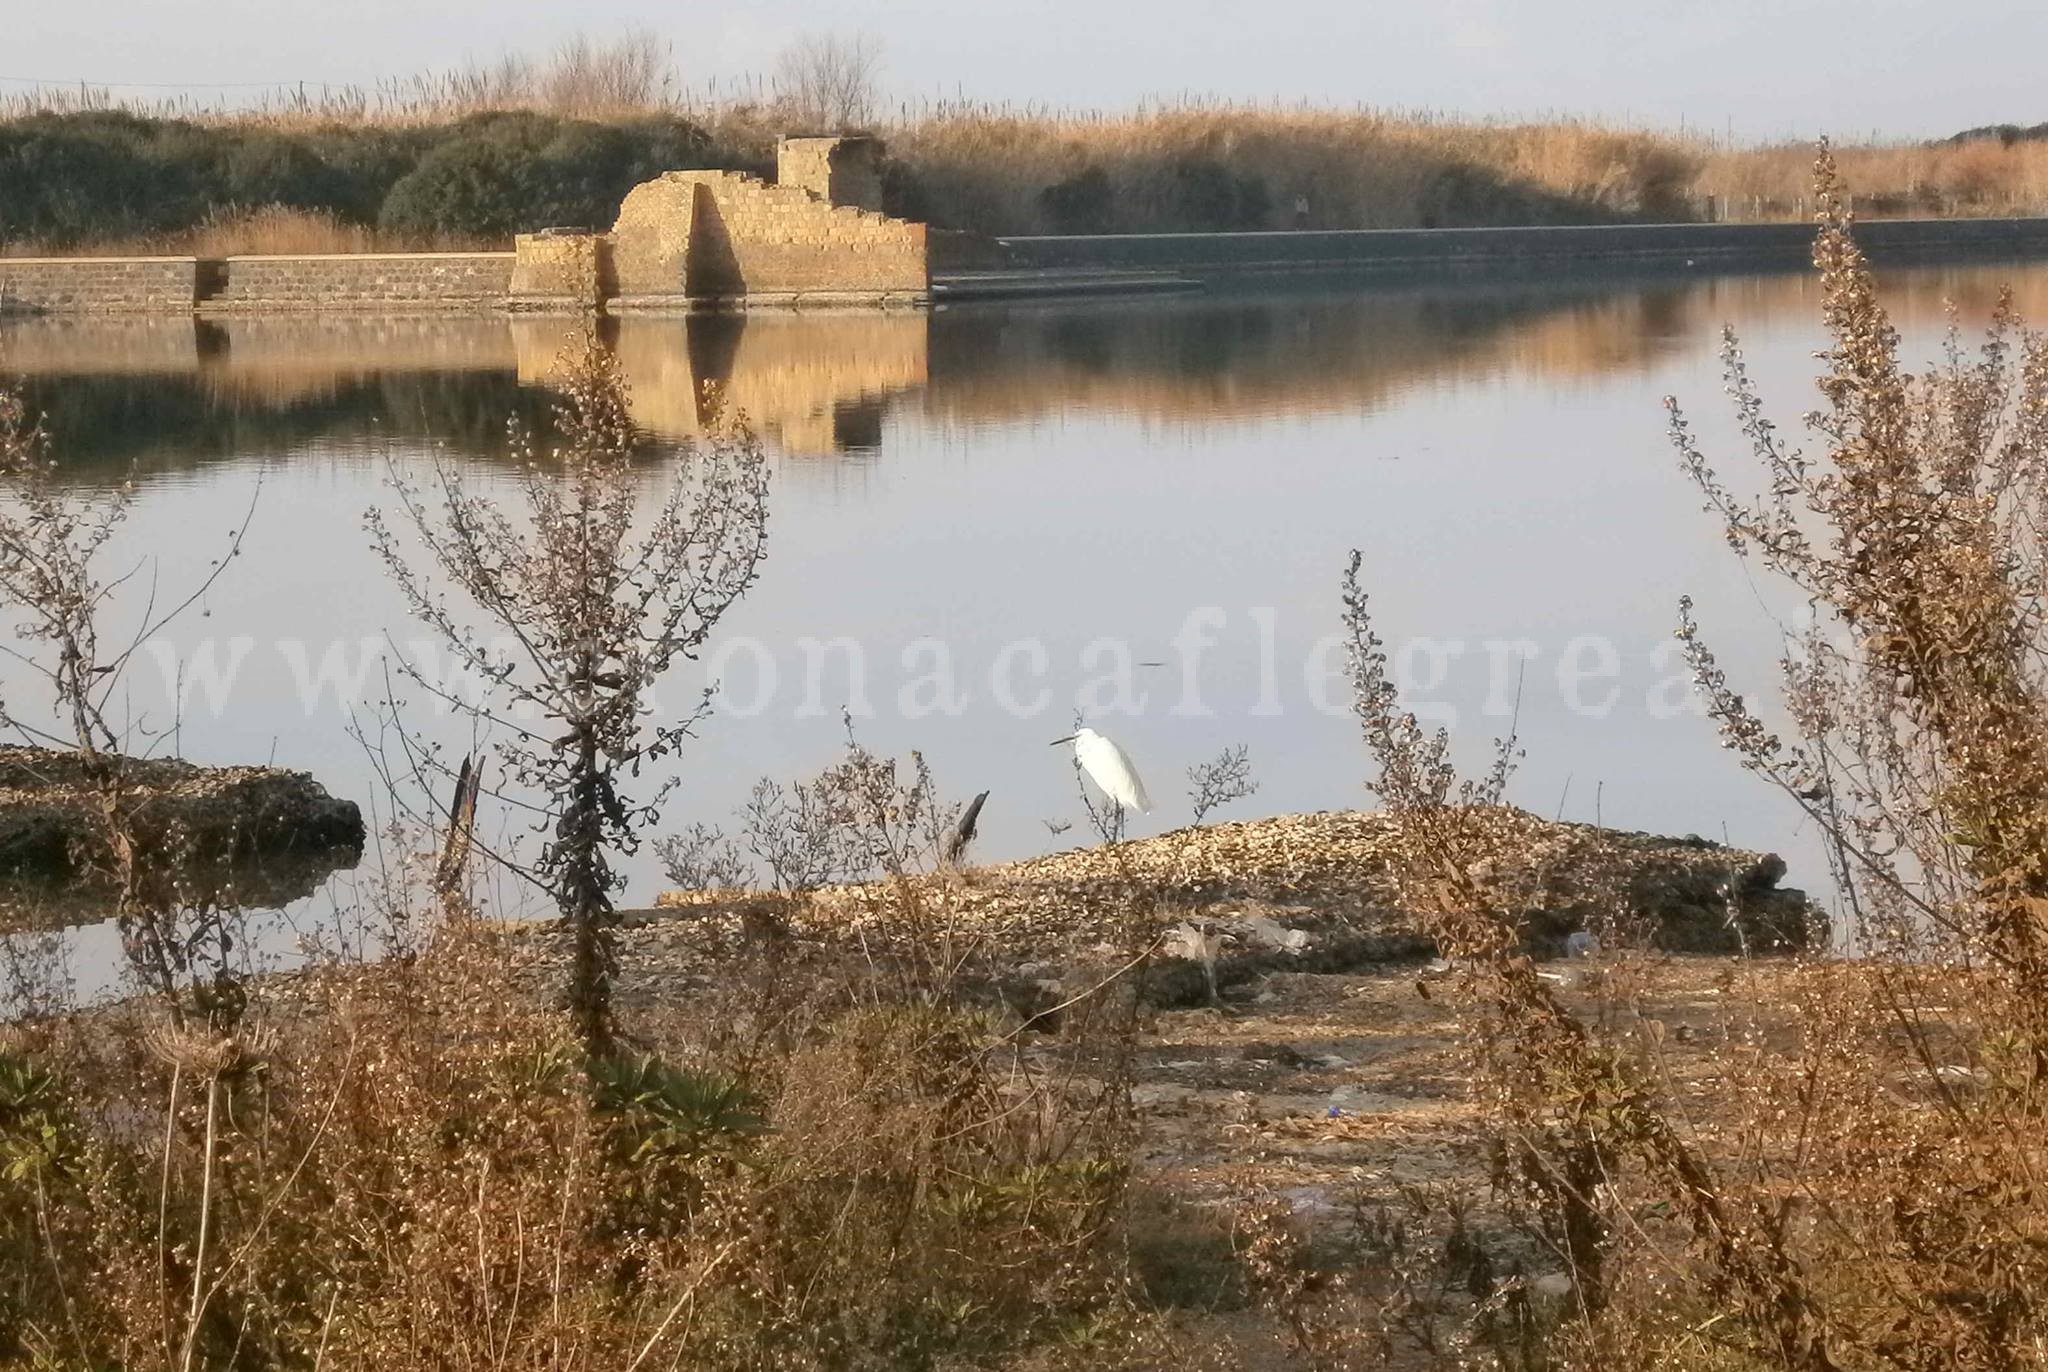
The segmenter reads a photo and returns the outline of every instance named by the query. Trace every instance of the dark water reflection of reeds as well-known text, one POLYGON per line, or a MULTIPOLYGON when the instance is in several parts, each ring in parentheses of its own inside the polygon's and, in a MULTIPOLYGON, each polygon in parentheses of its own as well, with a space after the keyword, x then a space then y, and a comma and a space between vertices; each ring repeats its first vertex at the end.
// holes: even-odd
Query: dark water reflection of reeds
MULTIPOLYGON (((714 391, 788 452, 812 457, 874 448, 885 412, 907 404, 948 423, 1007 422, 1076 407, 1194 424, 1364 410, 1409 384, 1506 373, 1579 380, 1640 368, 1711 329, 1815 309, 1812 282, 1796 273, 1770 276, 1446 283, 1362 289, 1299 282, 1273 292, 1216 291, 1166 297, 956 307, 931 314, 712 315, 605 323, 634 384, 639 420, 658 436, 686 437, 702 431, 714 391)), ((312 444, 348 446, 375 437, 434 441, 485 461, 504 457, 506 417, 538 418, 548 404, 544 382, 570 321, 434 318, 62 319, 14 322, 0 328, 0 373, 15 380, 61 440, 65 463, 84 480, 188 471, 223 459, 264 458, 312 444)), ((1913 272, 1893 304, 1904 326, 1927 323, 1953 297, 1966 318, 1982 317, 2012 272, 1995 265, 1913 272)), ((2019 272, 2020 306, 2048 305, 2048 276, 2019 272)))

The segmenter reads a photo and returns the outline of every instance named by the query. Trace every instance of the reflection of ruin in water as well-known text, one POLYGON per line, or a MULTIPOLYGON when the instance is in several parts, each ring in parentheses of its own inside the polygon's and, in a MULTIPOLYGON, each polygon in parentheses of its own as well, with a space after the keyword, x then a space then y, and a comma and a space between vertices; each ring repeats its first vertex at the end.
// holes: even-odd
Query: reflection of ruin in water
MULTIPOLYGON (((659 436, 678 439, 697 438, 714 419, 718 407, 746 416, 771 444, 789 455, 810 457, 879 447, 882 412, 894 397, 924 388, 928 377, 928 317, 915 311, 829 314, 706 314, 609 322, 605 331, 631 384, 634 421, 659 436)), ((539 383, 551 370, 563 336, 559 322, 515 324, 521 380, 539 383)))
MULTIPOLYGON (((697 314, 601 321, 632 383, 634 418, 656 436, 683 440, 703 434, 718 403, 745 414, 777 451, 802 458, 879 449, 889 410, 912 397, 931 420, 975 424, 1094 409, 1186 422, 1369 410, 1400 389, 1425 381, 1515 371, 1573 381, 1643 367, 1700 329, 1814 310, 1812 287, 1803 275, 1420 285, 1356 290, 1309 289, 961 307, 931 312, 697 314)), ((558 318, 425 317, 48 319, 0 326, 0 374, 18 378, 78 473, 105 480, 132 466, 145 476, 231 459, 272 459, 303 449, 354 451, 382 439, 430 440, 486 461, 506 455, 505 416, 540 420, 550 403, 545 380, 573 326, 558 318)), ((1978 266, 1942 272, 1937 290, 1914 290, 1902 303, 1901 324, 1926 323, 1941 296, 1957 297, 1967 318, 1982 314, 2010 269, 1978 266)))

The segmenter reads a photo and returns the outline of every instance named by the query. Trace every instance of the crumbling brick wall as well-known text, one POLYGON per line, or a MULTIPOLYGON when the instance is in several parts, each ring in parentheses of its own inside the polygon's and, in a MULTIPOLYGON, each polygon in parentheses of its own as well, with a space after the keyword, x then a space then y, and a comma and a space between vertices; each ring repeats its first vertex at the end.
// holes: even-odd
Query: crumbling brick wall
POLYGON ((833 206, 800 187, 766 184, 737 172, 685 171, 665 174, 630 191, 611 235, 620 309, 649 308, 692 300, 745 299, 759 303, 833 299, 908 300, 924 297, 930 285, 925 226, 849 206, 833 206))
POLYGON ((777 185, 804 190, 830 204, 882 212, 881 164, 884 148, 879 140, 869 137, 785 137, 778 145, 777 185))
POLYGON ((551 231, 517 235, 507 308, 515 311, 586 312, 597 310, 616 289, 611 260, 611 240, 605 235, 579 231, 551 231))

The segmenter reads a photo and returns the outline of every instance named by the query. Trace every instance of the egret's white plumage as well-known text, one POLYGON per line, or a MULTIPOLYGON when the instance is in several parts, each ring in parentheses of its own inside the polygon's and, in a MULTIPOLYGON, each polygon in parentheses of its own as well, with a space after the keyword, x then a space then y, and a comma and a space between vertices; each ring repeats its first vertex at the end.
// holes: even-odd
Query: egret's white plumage
POLYGON ((1149 814, 1150 802, 1143 783, 1126 753, 1112 740, 1090 728, 1083 727, 1067 738, 1055 742, 1073 742, 1077 761, 1089 778, 1114 802, 1126 809, 1149 814))

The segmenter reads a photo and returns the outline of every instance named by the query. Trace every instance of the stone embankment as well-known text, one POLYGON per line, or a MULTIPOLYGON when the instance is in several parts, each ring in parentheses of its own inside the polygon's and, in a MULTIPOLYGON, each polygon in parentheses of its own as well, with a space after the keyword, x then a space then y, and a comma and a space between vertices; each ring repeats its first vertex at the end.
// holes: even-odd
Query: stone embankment
MULTIPOLYGON (((113 259, 0 257, 0 315, 372 312, 625 312, 674 309, 920 305, 933 301, 1155 291, 1285 275, 1410 279, 1572 273, 1758 271, 1802 269, 1810 255, 1811 229, 1797 224, 1726 224, 981 238, 947 233, 732 172, 672 172, 634 189, 613 231, 554 231, 520 236, 515 252, 113 259)), ((2048 219, 1870 221, 1858 226, 1858 240, 1880 265, 1957 261, 2030 260, 2048 256, 2048 219)))
MULTIPOLYGON (((1657 224, 1013 237, 993 240, 994 257, 1011 271, 1044 273, 1167 272, 1211 281, 1289 273, 1384 276, 1657 269, 1708 271, 1802 269, 1810 265, 1814 230, 1808 223, 1657 224)), ((1880 266, 1960 260, 2027 259, 2048 256, 2048 217, 1867 220, 1856 225, 1857 242, 1880 266)))
POLYGON ((213 258, 181 257, 110 259, 0 257, 0 315, 224 315, 262 313, 486 312, 503 309, 511 292, 515 253, 345 254, 213 258))

